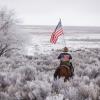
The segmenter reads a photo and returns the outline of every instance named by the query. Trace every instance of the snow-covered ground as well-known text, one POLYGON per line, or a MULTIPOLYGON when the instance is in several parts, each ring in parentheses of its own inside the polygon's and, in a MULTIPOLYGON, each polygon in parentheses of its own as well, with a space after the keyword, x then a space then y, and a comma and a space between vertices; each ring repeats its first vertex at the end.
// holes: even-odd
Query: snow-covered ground
MULTIPOLYGON (((75 70, 75 74, 73 78, 66 82, 64 82, 62 78, 56 81, 53 80, 53 75, 55 70, 58 66, 59 64, 59 60, 58 62, 57 57, 60 53, 62 48, 64 47, 62 37, 60 37, 58 43, 55 45, 50 44, 49 41, 51 33, 49 34, 47 33, 52 32, 52 28, 47 28, 42 30, 41 31, 39 27, 31 28, 31 29, 27 28, 23 29, 20 30, 22 39, 23 40, 19 40, 23 42, 21 45, 23 45, 21 53, 17 52, 17 51, 12 53, 10 57, 8 57, 4 56, 0 57, 0 100, 100 100, 100 49, 99 47, 100 43, 99 39, 100 35, 97 31, 98 30, 100 29, 96 29, 96 34, 92 28, 92 33, 85 34, 83 36, 82 29, 80 33, 79 29, 75 30, 71 29, 67 35, 66 31, 65 30, 66 36, 66 44, 67 44, 69 48, 69 52, 72 56, 72 62, 75 70), (86 41, 82 40, 83 39, 87 39, 88 36, 88 39, 95 39, 99 41, 86 41), (71 32, 75 32, 76 35, 74 35, 68 34, 71 32), (80 39, 83 41, 75 41, 77 40, 75 39, 80 39), (68 42, 68 39, 72 39, 74 38, 75 40, 70 40, 68 42)), ((87 30, 85 27, 84 32, 88 32, 87 31, 87 30)))

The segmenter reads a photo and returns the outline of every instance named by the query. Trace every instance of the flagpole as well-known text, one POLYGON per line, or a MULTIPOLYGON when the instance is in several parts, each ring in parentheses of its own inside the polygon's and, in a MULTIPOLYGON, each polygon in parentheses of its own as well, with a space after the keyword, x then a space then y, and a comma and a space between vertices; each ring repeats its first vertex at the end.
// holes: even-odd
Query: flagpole
POLYGON ((65 39, 64 35, 65 36, 63 31, 63 42, 65 47, 66 47, 66 43, 65 39))
MULTIPOLYGON (((66 46, 66 44, 64 32, 63 33, 63 41, 65 48, 66 46)), ((61 22, 61 17, 60 20, 61 22)), ((63 26, 63 25, 62 24, 62 26, 63 26)))

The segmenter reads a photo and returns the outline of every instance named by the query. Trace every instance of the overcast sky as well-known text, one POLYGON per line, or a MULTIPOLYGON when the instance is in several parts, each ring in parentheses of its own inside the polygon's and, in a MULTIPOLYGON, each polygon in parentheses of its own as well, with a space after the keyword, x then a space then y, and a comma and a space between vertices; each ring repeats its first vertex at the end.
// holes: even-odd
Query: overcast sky
POLYGON ((14 9, 16 13, 17 16, 22 20, 23 20, 23 24, 34 25, 56 25, 58 22, 60 17, 62 19, 62 23, 63 25, 72 26, 100 26, 100 0, 0 0, 0 7, 5 6, 10 9, 14 9))

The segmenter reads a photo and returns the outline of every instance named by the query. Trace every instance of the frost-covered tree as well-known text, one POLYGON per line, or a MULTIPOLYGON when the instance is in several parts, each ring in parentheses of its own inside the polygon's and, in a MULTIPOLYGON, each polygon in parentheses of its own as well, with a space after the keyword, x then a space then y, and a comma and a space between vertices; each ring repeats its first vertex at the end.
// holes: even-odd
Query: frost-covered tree
POLYGON ((12 41, 13 43, 15 39, 16 39, 14 33, 13 35, 14 31, 15 33, 14 28, 17 22, 14 11, 13 10, 9 10, 6 8, 1 8, 0 11, 0 56, 1 56, 7 52, 11 50, 12 41))

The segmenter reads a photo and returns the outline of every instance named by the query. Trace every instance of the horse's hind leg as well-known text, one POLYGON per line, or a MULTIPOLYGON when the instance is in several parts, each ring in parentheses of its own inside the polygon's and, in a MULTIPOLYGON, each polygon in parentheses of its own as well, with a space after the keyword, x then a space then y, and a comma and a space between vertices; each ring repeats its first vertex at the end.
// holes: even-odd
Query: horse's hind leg
POLYGON ((58 79, 57 78, 57 71, 55 71, 54 76, 54 80, 58 79))
POLYGON ((54 75, 54 80, 58 79, 57 78, 57 75, 55 73, 54 75))
POLYGON ((64 82, 66 82, 66 80, 68 79, 64 78, 64 82))
POLYGON ((65 82, 70 79, 67 77, 65 77, 64 79, 64 83, 65 82))
POLYGON ((54 74, 54 80, 57 79, 57 75, 59 78, 59 71, 60 69, 58 67, 54 74))

